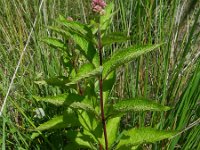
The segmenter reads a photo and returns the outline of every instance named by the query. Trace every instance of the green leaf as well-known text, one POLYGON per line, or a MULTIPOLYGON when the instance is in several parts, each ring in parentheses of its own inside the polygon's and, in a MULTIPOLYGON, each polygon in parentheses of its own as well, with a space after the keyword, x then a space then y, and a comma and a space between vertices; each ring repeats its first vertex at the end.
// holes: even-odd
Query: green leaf
POLYGON ((40 136, 40 133, 36 132, 33 132, 31 136, 31 139, 34 139, 40 136))
POLYGON ((75 131, 68 131, 66 136, 70 139, 70 142, 66 145, 64 149, 69 150, 71 149, 72 150, 84 148, 89 148, 95 150, 95 148, 92 143, 93 143, 93 139, 89 136, 79 132, 75 131))
POLYGON ((110 25, 112 21, 112 16, 116 13, 113 13, 114 8, 114 4, 115 3, 111 2, 106 6, 105 10, 105 14, 100 17, 100 27, 102 32, 103 32, 108 29, 108 28, 110 25))
POLYGON ((113 55, 110 60, 109 60, 103 64, 104 71, 103 72, 103 78, 106 78, 109 73, 113 70, 120 66, 121 65, 129 62, 133 60, 133 59, 145 54, 160 47, 161 45, 162 44, 158 44, 156 45, 139 46, 138 46, 126 48, 121 50, 119 50, 115 53, 113 55))
POLYGON ((67 39, 69 39, 70 35, 70 33, 69 32, 65 32, 67 31, 61 28, 62 27, 52 26, 47 26, 47 28, 59 34, 67 39))
POLYGON ((66 83, 70 81, 69 80, 67 77, 63 76, 58 76, 54 77, 47 79, 39 81, 37 81, 33 82, 39 85, 45 85, 60 86, 65 86, 66 83))
POLYGON ((80 121, 79 123, 78 118, 76 114, 71 109, 67 109, 64 113, 63 115, 57 116, 48 121, 41 124, 34 130, 36 131, 40 131, 56 129, 60 129, 68 127, 80 126, 80 121))
POLYGON ((97 120, 94 114, 95 113, 86 112, 88 111, 79 110, 78 112, 77 110, 78 116, 79 122, 80 122, 84 130, 84 132, 85 134, 90 136, 95 140, 97 137, 96 138, 94 132, 98 125, 99 118, 98 120, 97 120))
POLYGON ((92 61, 92 63, 96 68, 100 66, 99 61, 99 57, 98 53, 96 53, 93 58, 92 61))
POLYGON ((99 75, 101 74, 103 70, 102 66, 99 67, 95 69, 94 68, 92 64, 84 64, 80 69, 75 77, 76 78, 71 79, 69 83, 65 84, 67 86, 74 84, 75 84, 80 81, 86 78, 89 78, 93 76, 99 75))
MULTIPOLYGON (((109 119, 106 124, 107 132, 108 144, 108 148, 111 149, 112 149, 112 147, 114 143, 117 139, 118 131, 120 123, 121 117, 114 117, 116 118, 109 119)), ((104 133, 100 133, 102 134, 100 138, 98 138, 103 147, 105 147, 104 133)), ((100 126, 101 128, 103 127, 101 126, 100 126)))
MULTIPOLYGON (((91 98, 93 97, 88 97, 86 96, 84 100, 83 99, 82 104, 78 103, 79 104, 75 104, 76 106, 73 106, 70 108, 75 107, 76 111, 78 115, 78 118, 80 122, 83 127, 84 131, 84 134, 87 135, 91 136, 93 139, 97 139, 96 138, 93 133, 96 128, 98 125, 100 118, 99 120, 99 116, 96 110, 95 109, 95 103, 94 99, 91 98), (76 108, 77 107, 77 110, 76 108), (85 132, 86 131, 88 132, 85 132)), ((72 105, 74 105, 73 103, 72 105)))
POLYGON ((89 112, 93 114, 98 118, 99 118, 99 115, 98 114, 92 106, 88 104, 86 104, 82 102, 83 103, 79 102, 75 102, 71 104, 70 107, 77 110, 83 110, 87 112, 89 112))
POLYGON ((118 32, 113 32, 115 33, 111 33, 103 36, 102 41, 103 46, 115 43, 124 42, 125 42, 130 39, 130 38, 125 35, 124 33, 118 32))
POLYGON ((135 128, 125 131, 123 131, 122 136, 119 143, 118 142, 117 149, 123 150, 126 149, 130 149, 130 147, 139 145, 143 143, 151 143, 165 139, 173 137, 173 136, 178 133, 175 131, 161 131, 156 129, 150 128, 146 127, 148 128, 135 128))
POLYGON ((35 130, 38 131, 36 130, 42 131, 52 129, 59 129, 63 128, 70 127, 70 124, 65 123, 63 119, 63 115, 61 116, 59 116, 55 117, 48 121, 44 123, 39 125, 35 130))
POLYGON ((42 40, 42 41, 55 48, 59 48, 63 50, 64 49, 66 49, 66 45, 62 40, 55 38, 45 38, 43 39, 42 40))
POLYGON ((107 129, 107 135, 109 140, 108 142, 108 146, 110 150, 115 141, 117 137, 119 127, 120 123, 121 117, 115 117, 117 118, 113 118, 108 120, 106 125, 107 129))
POLYGON ((72 94, 62 94, 54 96, 41 97, 37 96, 33 96, 34 99, 38 101, 41 101, 46 102, 52 104, 56 106, 67 106, 74 102, 79 102, 83 100, 85 98, 81 96, 76 94, 70 93, 72 94))
POLYGON ((88 59, 88 61, 92 62, 94 57, 96 53, 96 50, 94 46, 95 42, 95 39, 90 28, 86 25, 73 21, 69 21, 63 17, 61 15, 58 21, 60 23, 65 27, 64 29, 67 36, 67 37, 70 36, 78 46, 78 48, 83 55, 88 59))
POLYGON ((106 102, 108 102, 110 93, 113 88, 113 86, 115 82, 116 76, 114 71, 108 75, 108 77, 104 80, 103 85, 103 96, 104 102, 103 100, 104 104, 104 105, 108 103, 106 102))
POLYGON ((81 148, 78 144, 74 142, 75 143, 67 143, 67 144, 64 148, 64 150, 79 150, 81 148))
POLYGON ((166 111, 170 110, 170 107, 166 106, 164 106, 155 102, 151 100, 143 99, 130 99, 126 100, 121 100, 115 104, 113 106, 113 110, 118 112, 122 112, 137 111, 166 111))
POLYGON ((88 61, 92 62, 94 57, 96 53, 96 50, 92 42, 91 42, 84 38, 79 35, 73 33, 72 32, 71 37, 78 46, 79 46, 78 49, 88 60, 88 61))
POLYGON ((87 25, 79 23, 79 22, 74 21, 70 21, 68 20, 64 17, 60 15, 58 20, 57 21, 63 25, 69 30, 67 31, 71 31, 71 32, 79 34, 86 37, 91 38, 93 35, 91 30, 87 25))

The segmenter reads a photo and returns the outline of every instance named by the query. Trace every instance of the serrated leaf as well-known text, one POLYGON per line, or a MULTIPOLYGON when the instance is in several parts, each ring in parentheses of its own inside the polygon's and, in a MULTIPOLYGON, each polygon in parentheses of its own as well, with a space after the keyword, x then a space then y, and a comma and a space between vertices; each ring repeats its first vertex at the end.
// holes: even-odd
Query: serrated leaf
POLYGON ((83 100, 85 98, 81 96, 76 94, 70 93, 72 94, 62 94, 54 96, 41 97, 37 96, 33 96, 34 99, 38 101, 41 101, 46 102, 52 104, 56 106, 65 106, 69 105, 74 102, 79 102, 83 100))
POLYGON ((157 44, 157 45, 138 46, 126 48, 125 49, 119 50, 115 53, 113 55, 110 59, 111 60, 109 60, 103 64, 104 71, 103 72, 103 78, 106 78, 109 73, 113 70, 120 66, 121 65, 129 62, 136 58, 149 52, 156 49, 157 48, 161 46, 161 44, 157 44))
POLYGON ((93 140, 97 141, 97 138, 94 132, 95 130, 98 126, 99 120, 101 119, 96 119, 95 115, 93 114, 95 113, 86 112, 88 111, 78 110, 77 113, 78 113, 78 117, 79 121, 81 124, 84 130, 83 130, 85 135, 88 135, 93 138, 93 140))
POLYGON ((51 26, 47 26, 47 28, 63 36, 67 39, 70 37, 70 33, 69 32, 65 32, 67 31, 61 28, 62 27, 51 26))
POLYGON ((80 81, 86 78, 88 78, 99 75, 101 74, 103 70, 102 66, 99 67, 95 69, 94 68, 92 64, 84 64, 80 69, 75 78, 71 79, 70 82, 65 84, 67 86, 74 84, 75 84, 80 81))
POLYGON ((70 144, 69 142, 65 147, 66 150, 71 150, 69 149, 73 150, 82 148, 86 148, 95 149, 95 147, 91 144, 93 143, 93 139, 89 136, 87 135, 83 135, 85 134, 75 131, 69 131, 67 132, 67 136, 70 140, 70 144))
POLYGON ((107 78, 103 81, 103 97, 104 101, 103 101, 105 106, 106 103, 107 105, 107 103, 109 99, 108 100, 111 91, 113 88, 113 86, 115 82, 115 76, 116 78, 115 73, 116 72, 113 72, 109 74, 107 78))
POLYGON ((63 50, 64 49, 66 49, 66 45, 62 40, 55 38, 49 38, 51 37, 42 39, 42 41, 55 48, 59 48, 63 50))
POLYGON ((77 110, 83 110, 87 112, 89 112, 93 114, 98 118, 99 117, 97 112, 95 110, 91 105, 79 102, 75 102, 71 104, 70 107, 77 110))
MULTIPOLYGON (((94 131, 98 125, 99 119, 100 121, 99 116, 96 110, 95 111, 95 106, 93 105, 96 105, 92 102, 94 102, 90 96, 88 99, 87 95, 84 100, 83 99, 82 104, 78 103, 80 104, 74 104, 77 105, 73 107, 77 107, 76 111, 78 115, 78 118, 82 126, 83 126, 84 132, 85 135, 89 135, 90 136, 94 139, 95 139, 95 136, 90 132, 93 131, 94 131), (89 132, 86 132, 87 131, 89 132)), ((72 105, 74 105, 73 103, 72 105)))
POLYGON ((35 81, 33 82, 39 85, 45 85, 60 86, 65 86, 66 83, 70 81, 69 80, 67 77, 63 76, 58 76, 54 77, 47 79, 39 81, 35 81))
POLYGON ((110 150, 117 137, 119 127, 120 123, 121 117, 117 117, 115 118, 109 119, 106 125, 107 129, 107 134, 108 140, 109 138, 108 145, 109 148, 110 150))
POLYGON ((68 111, 65 111, 63 115, 57 116, 48 121, 45 122, 39 125, 35 130, 38 131, 50 130, 51 128, 51 130, 56 129, 60 129, 68 127, 76 126, 80 126, 80 122, 79 122, 77 117, 75 113, 70 109, 66 110, 68 111))
POLYGON ((135 146, 139 145, 143 143, 151 143, 165 139, 173 137, 173 136, 178 133, 175 131, 168 131, 158 130, 153 128, 149 128, 148 127, 144 128, 135 128, 125 131, 123 131, 123 134, 121 138, 119 143, 118 144, 116 149, 120 150, 129 149, 133 146, 135 146))
POLYGON ((73 39, 75 43, 79 46, 78 48, 81 53, 88 59, 88 61, 92 62, 93 59, 96 53, 96 50, 93 44, 93 43, 82 37, 76 34, 72 34, 71 38, 73 39))
POLYGON ((88 36, 88 38, 91 38, 93 35, 91 30, 87 25, 79 23, 79 22, 74 21, 70 21, 65 18, 66 17, 60 16, 59 15, 59 19, 57 21, 66 27, 69 31, 74 31, 72 32, 80 34, 84 36, 88 36))
POLYGON ((96 68, 100 66, 99 63, 99 57, 98 53, 96 53, 93 58, 92 61, 92 63, 96 68))
MULTIPOLYGON (((117 139, 118 131, 120 123, 121 117, 114 117, 116 118, 109 119, 106 124, 107 131, 108 145, 108 149, 111 149, 114 143, 117 139)), ((105 143, 103 130, 102 133, 100 134, 102 134, 100 138, 98 138, 103 147, 105 148, 105 143)), ((102 129, 102 126, 101 127, 102 129)))
POLYGON ((166 106, 164 106, 155 102, 151 100, 143 99, 130 99, 126 100, 121 100, 117 103, 113 105, 113 110, 118 112, 122 112, 137 111, 166 111, 170 110, 170 107, 166 106))
POLYGON ((113 13, 114 8, 114 4, 115 3, 111 2, 106 6, 105 10, 105 14, 100 17, 100 25, 101 31, 105 31, 109 27, 111 22, 112 22, 112 16, 116 13, 113 13))
POLYGON ((39 125, 35 130, 38 131, 36 130, 42 131, 52 129, 58 129, 65 128, 70 126, 70 124, 65 123, 63 119, 63 115, 61 116, 59 116, 55 117, 48 121, 39 125))
POLYGON ((124 33, 118 32, 113 32, 115 33, 110 33, 106 35, 104 35, 102 39, 102 43, 105 47, 105 45, 109 45, 114 43, 125 42, 130 39, 130 38, 125 35, 124 33))
POLYGON ((71 21, 67 21, 64 17, 60 16, 60 19, 57 21, 60 22, 65 27, 65 31, 67 34, 68 37, 69 35, 78 46, 78 48, 83 55, 91 62, 92 62, 94 57, 96 53, 96 50, 94 46, 95 40, 95 39, 90 28, 83 24, 77 23, 79 22, 71 21))

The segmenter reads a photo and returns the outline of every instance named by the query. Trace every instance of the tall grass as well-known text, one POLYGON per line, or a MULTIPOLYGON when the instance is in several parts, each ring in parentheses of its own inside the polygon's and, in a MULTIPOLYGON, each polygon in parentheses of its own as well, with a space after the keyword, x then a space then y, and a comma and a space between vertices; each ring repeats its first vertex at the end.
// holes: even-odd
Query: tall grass
MULTIPOLYGON (((181 130, 185 128, 199 118, 200 82, 200 74, 199 47, 200 37, 199 19, 200 12, 199 8, 200 4, 198 1, 182 0, 167 1, 161 0, 154 0, 150 1, 142 0, 131 0, 127 1, 115 0, 115 7, 118 11, 113 20, 111 30, 124 32, 131 37, 130 41, 121 45, 138 44, 139 45, 157 43, 165 43, 158 52, 154 52, 149 55, 140 58, 128 65, 123 66, 118 72, 116 88, 112 96, 127 97, 135 97, 139 96, 148 97, 155 99, 159 102, 173 107, 171 111, 162 114, 152 113, 131 113, 122 120, 122 127, 127 128, 134 126, 145 126, 148 124, 161 129, 167 128, 181 130)), ((46 28, 46 26, 55 24, 55 19, 61 14, 66 17, 70 16, 78 21, 88 23, 92 15, 90 9, 90 1, 78 0, 71 1, 69 0, 45 0, 40 13, 39 8, 40 0, 31 1, 20 0, 12 1, 2 0, 0 3, 0 86, 0 106, 2 106, 3 100, 7 91, 9 84, 33 24, 35 18, 37 18, 37 22, 30 42, 28 46, 10 93, 4 114, 0 120, 1 124, 0 141, 2 149, 28 149, 31 147, 34 149, 46 149, 49 147, 48 140, 57 148, 62 147, 64 133, 58 132, 57 134, 43 133, 50 136, 44 142, 44 138, 33 141, 30 134, 29 129, 53 115, 57 110, 47 110, 45 104, 38 104, 32 100, 32 95, 39 94, 44 96, 49 94, 53 95, 61 91, 56 88, 44 86, 37 86, 33 81, 57 75, 62 75, 64 72, 60 60, 61 53, 57 50, 48 47, 40 41, 42 37, 46 37, 54 34, 46 28), (34 108, 43 107, 47 113, 46 119, 40 120, 34 120, 34 108), (62 141, 60 146, 58 141, 62 141)), ((200 129, 197 123, 197 125, 178 136, 168 141, 166 149, 200 149, 199 138, 200 129)), ((151 149, 161 149, 164 143, 156 143, 152 145, 145 145, 151 149)), ((120 45, 111 47, 113 51, 120 45)))

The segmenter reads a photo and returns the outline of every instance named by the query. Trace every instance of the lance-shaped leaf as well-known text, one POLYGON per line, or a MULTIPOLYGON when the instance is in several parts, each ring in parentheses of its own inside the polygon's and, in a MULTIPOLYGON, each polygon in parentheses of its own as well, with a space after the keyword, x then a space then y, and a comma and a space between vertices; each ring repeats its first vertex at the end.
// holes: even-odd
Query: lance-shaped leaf
POLYGON ((156 49, 156 48, 160 47, 161 44, 157 44, 157 45, 140 46, 130 47, 125 49, 119 50, 115 53, 113 55, 110 59, 111 60, 109 60, 103 64, 104 71, 103 72, 103 78, 106 78, 109 73, 113 70, 120 66, 121 65, 129 62, 133 60, 133 59, 138 57, 151 51, 156 49))
POLYGON ((100 17, 100 25, 101 31, 105 31, 110 25, 112 21, 112 18, 115 13, 113 13, 114 7, 114 3, 112 2, 110 3, 108 3, 110 4, 106 6, 105 10, 105 14, 100 17))
POLYGON ((120 123, 121 117, 116 117, 108 120, 106 125, 107 129, 107 135, 109 140, 108 142, 108 146, 110 150, 115 141, 117 137, 119 127, 120 123))
POLYGON ((67 39, 69 39, 70 35, 70 33, 69 32, 65 32, 67 31, 63 29, 63 28, 55 26, 47 26, 48 29, 53 31, 59 34, 67 39))
MULTIPOLYGON (((119 126, 120 124, 121 117, 114 117, 116 118, 109 119, 106 124, 107 132, 108 144, 108 148, 111 149, 113 145, 117 138, 119 126)), ((105 141, 103 132, 100 139, 99 137, 99 140, 103 147, 105 147, 105 141)), ((101 127, 102 129, 102 126, 101 127)))
POLYGON ((91 38, 93 35, 91 30, 87 25, 79 23, 79 22, 74 21, 70 21, 65 18, 66 17, 60 16, 59 17, 57 20, 60 24, 64 25, 69 31, 73 31, 74 32, 82 35, 86 37, 91 38))
POLYGON ((113 110, 116 111, 122 112, 137 111, 166 111, 170 110, 170 107, 166 106, 164 106, 155 102, 154 101, 141 98, 142 99, 135 99, 121 100, 117 103, 113 105, 113 110))
POLYGON ((58 20, 59 23, 65 27, 64 29, 67 36, 67 37, 70 36, 70 37, 78 46, 78 48, 83 55, 84 55, 91 63, 96 53, 96 49, 95 49, 94 45, 96 42, 91 30, 87 25, 81 24, 77 22, 73 21, 69 21, 64 18, 65 17, 60 16, 60 18, 58 20))
POLYGON ((122 136, 119 143, 118 144, 116 149, 120 150, 129 149, 133 146, 135 146, 139 145, 143 143, 151 143, 165 139, 173 137, 176 133, 177 135, 177 131, 164 131, 151 128, 147 127, 145 128, 135 128, 125 131, 123 131, 122 136))
POLYGON ((92 106, 88 104, 81 102, 83 103, 79 102, 75 102, 71 104, 70 107, 70 108, 78 110, 83 110, 92 114, 96 116, 96 118, 99 118, 99 115, 98 114, 92 106))
POLYGON ((67 106, 74 102, 79 102, 83 100, 85 98, 81 96, 76 94, 70 93, 72 94, 62 94, 54 96, 41 97, 37 96, 33 96, 34 99, 38 101, 41 101, 46 102, 52 104, 56 106, 67 106))
POLYGON ((93 59, 96 53, 96 50, 93 43, 77 34, 73 33, 71 33, 71 37, 78 46, 79 47, 77 47, 80 52, 88 59, 88 61, 92 62, 93 59))
POLYGON ((75 84, 80 81, 86 78, 87 78, 99 75, 101 74, 103 70, 102 66, 99 67, 95 69, 92 64, 84 64, 80 69, 75 77, 76 78, 70 79, 72 80, 68 83, 64 85, 68 86, 74 84, 75 84))
POLYGON ((69 140, 70 140, 68 144, 66 145, 64 149, 67 150, 75 150, 83 148, 87 148, 95 150, 96 149, 92 143, 94 142, 92 138, 91 137, 80 132, 74 131, 68 131, 66 135, 69 140))
POLYGON ((127 37, 124 33, 118 32, 112 32, 114 33, 110 33, 108 34, 103 36, 102 41, 102 43, 105 47, 105 45, 109 45, 114 43, 125 42, 131 38, 127 37))
POLYGON ((56 129, 60 129, 68 127, 77 126, 81 125, 80 124, 74 112, 70 111, 71 112, 65 112, 64 115, 58 116, 55 117, 50 120, 39 125, 35 130, 38 131, 38 130, 40 131, 56 129))
POLYGON ((45 85, 60 86, 65 86, 65 83, 69 82, 69 79, 67 77, 63 76, 58 76, 54 77, 47 79, 39 81, 37 81, 33 82, 39 85, 45 85))
POLYGON ((42 40, 42 41, 55 48, 59 48, 63 50, 64 49, 66 49, 66 45, 62 40, 55 38, 45 38, 43 39, 42 40))
POLYGON ((105 109, 106 111, 106 119, 111 118, 118 116, 121 116, 128 112, 133 111, 167 111, 171 109, 170 107, 161 105, 162 104, 157 103, 152 100, 148 100, 143 98, 135 98, 131 99, 121 100, 115 104, 111 105, 106 105, 105 109))

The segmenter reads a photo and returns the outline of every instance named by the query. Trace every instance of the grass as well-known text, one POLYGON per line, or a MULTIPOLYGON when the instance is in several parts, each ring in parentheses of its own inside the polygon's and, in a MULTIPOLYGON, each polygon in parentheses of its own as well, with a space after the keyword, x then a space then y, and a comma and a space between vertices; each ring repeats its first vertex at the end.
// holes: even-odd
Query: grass
MULTIPOLYGON (((172 110, 167 113, 160 114, 154 113, 131 113, 122 120, 122 127, 127 128, 134 126, 143 126, 150 124, 158 128, 163 129, 167 128, 181 130, 192 124, 195 120, 199 119, 200 79, 200 73, 199 46, 198 48, 200 30, 199 25, 200 12, 199 8, 200 4, 198 1, 182 0, 167 1, 161 0, 157 0, 147 1, 143 0, 137 1, 131 0, 127 1, 115 0, 115 8, 118 12, 114 18, 110 30, 115 31, 122 31, 131 36, 131 41, 112 47, 113 52, 117 48, 123 45, 135 44, 139 45, 164 42, 165 43, 158 52, 154 52, 138 59, 134 61, 129 65, 125 65, 119 70, 117 86, 113 93, 114 96, 125 97, 131 97, 142 96, 157 99, 158 102, 171 106, 172 110)), ((64 140, 60 146, 55 138, 62 139, 63 134, 59 131, 51 135, 47 138, 40 138, 35 141, 31 139, 31 133, 27 130, 47 119, 59 110, 48 110, 46 104, 39 104, 32 100, 32 96, 37 94, 44 95, 55 94, 61 92, 59 89, 46 86, 37 86, 34 81, 45 78, 63 74, 63 68, 60 61, 60 52, 47 46, 41 42, 42 37, 53 35, 45 26, 55 24, 55 19, 61 14, 67 17, 69 16, 81 22, 88 22, 92 15, 89 7, 90 1, 77 0, 73 1, 57 1, 53 0, 45 1, 44 2, 39 13, 39 6, 41 1, 38 0, 29 2, 25 0, 8 1, 2 0, 0 3, 0 62, 0 106, 2 106, 3 101, 13 74, 30 32, 35 18, 37 18, 37 22, 25 53, 13 84, 11 91, 9 95, 4 114, 0 121, 2 125, 0 128, 0 143, 2 149, 29 149, 30 147, 34 149, 47 149, 51 143, 57 148, 61 148, 64 140), (33 109, 41 106, 47 112, 47 116, 42 120, 35 120, 33 109)), ((168 141, 159 142, 151 145, 146 145, 146 148, 153 149, 162 149, 164 144, 168 145, 164 149, 200 149, 200 137, 199 139, 200 128, 198 122, 194 127, 189 129, 180 135, 168 141)), ((44 133, 43 136, 47 136, 50 133, 44 133)))

